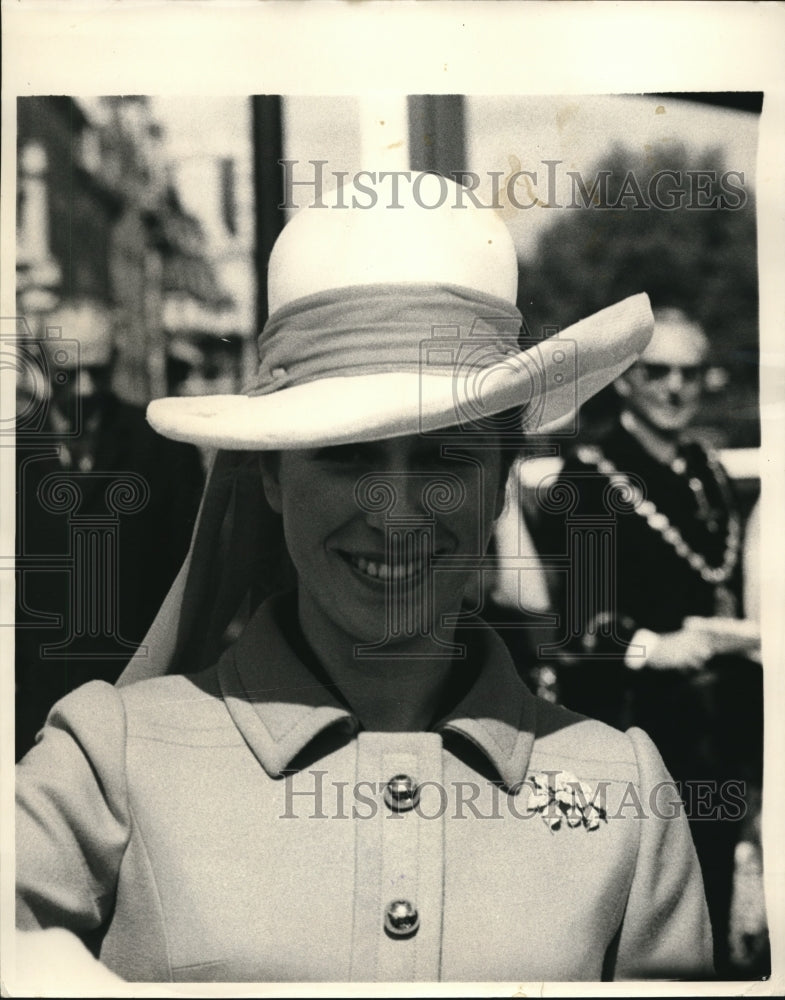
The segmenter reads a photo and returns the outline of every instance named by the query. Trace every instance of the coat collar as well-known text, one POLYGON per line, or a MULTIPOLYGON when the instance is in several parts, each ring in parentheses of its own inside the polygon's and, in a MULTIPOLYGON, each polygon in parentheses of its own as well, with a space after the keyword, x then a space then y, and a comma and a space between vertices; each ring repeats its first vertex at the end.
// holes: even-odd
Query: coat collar
MULTIPOLYGON (((300 751, 329 727, 342 727, 348 740, 361 729, 359 721, 329 685, 310 670, 292 649, 277 621, 282 609, 281 599, 272 598, 260 607, 236 644, 225 654, 218 666, 219 683, 228 711, 250 748, 270 777, 281 777, 300 751), (264 665, 260 668, 260 651, 264 651, 264 665)), ((489 760, 508 788, 524 779, 536 728, 537 701, 519 678, 501 638, 477 618, 464 637, 471 656, 480 667, 477 679, 461 702, 433 727, 435 731, 458 733, 479 749, 489 760)))
POLYGON ((495 631, 479 619, 475 619, 471 632, 469 647, 481 668, 474 684, 457 706, 435 727, 437 731, 460 733, 485 754, 509 789, 524 779, 534 743, 537 719, 537 700, 529 691, 519 677, 504 643, 495 631))

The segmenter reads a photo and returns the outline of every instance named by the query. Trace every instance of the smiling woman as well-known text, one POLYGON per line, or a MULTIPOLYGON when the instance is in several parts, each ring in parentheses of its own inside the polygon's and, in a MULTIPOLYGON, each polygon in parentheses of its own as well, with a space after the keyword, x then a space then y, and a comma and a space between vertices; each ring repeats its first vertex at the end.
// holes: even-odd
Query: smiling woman
MULTIPOLYGON (((60 701, 18 773, 18 918, 26 946, 47 955, 49 928, 72 950, 89 943, 107 975, 142 981, 347 981, 576 980, 707 975, 711 940, 699 871, 680 803, 655 748, 642 731, 623 733, 538 700, 523 686, 503 644, 468 597, 502 506, 506 474, 523 427, 532 432, 565 414, 632 364, 652 333, 646 296, 623 302, 524 352, 517 343, 516 258, 510 238, 496 214, 449 199, 403 197, 401 210, 346 208, 339 191, 330 203, 303 209, 285 228, 269 261, 271 317, 261 336, 259 379, 248 395, 161 400, 151 405, 148 419, 164 435, 218 448, 188 559, 144 645, 116 687, 94 683, 60 701), (219 656, 217 639, 241 606, 252 610, 240 640, 219 656), (270 583, 283 553, 295 571, 288 587, 270 583)), ((452 183, 423 174, 415 187, 422 193, 452 183)), ((84 949, 85 968, 94 980, 97 964, 84 949)))
POLYGON ((400 665, 402 661, 428 662, 436 648, 449 649, 455 625, 444 621, 461 606, 470 575, 478 569, 503 501, 505 481, 500 443, 487 435, 484 449, 450 448, 450 436, 436 433, 427 436, 413 435, 357 444, 278 453, 274 462, 263 458, 262 473, 266 497, 273 510, 282 515, 286 545, 298 575, 298 616, 303 635, 353 706, 361 694, 341 683, 341 664, 352 663, 357 643, 374 644, 374 670, 391 681, 398 696, 381 704, 378 679, 374 686, 377 716, 371 720, 375 730, 409 730, 428 726, 450 680, 450 662, 443 657, 438 669, 415 671, 421 680, 419 697, 400 698, 400 665))

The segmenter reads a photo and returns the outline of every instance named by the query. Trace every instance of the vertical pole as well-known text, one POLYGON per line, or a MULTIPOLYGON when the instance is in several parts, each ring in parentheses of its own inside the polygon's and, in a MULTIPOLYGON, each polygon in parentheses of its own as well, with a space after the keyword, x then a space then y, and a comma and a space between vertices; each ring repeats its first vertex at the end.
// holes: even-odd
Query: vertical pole
POLYGON ((449 177, 467 170, 465 143, 464 114, 464 99, 462 95, 449 95, 412 95, 408 96, 410 166, 412 170, 435 172, 449 177))
POLYGON ((274 243, 284 224, 284 213, 281 207, 284 199, 282 170, 279 162, 283 155, 282 98, 276 95, 256 95, 251 98, 252 106, 252 131, 255 228, 256 310, 256 329, 261 330, 268 316, 267 283, 266 279, 269 257, 274 243))

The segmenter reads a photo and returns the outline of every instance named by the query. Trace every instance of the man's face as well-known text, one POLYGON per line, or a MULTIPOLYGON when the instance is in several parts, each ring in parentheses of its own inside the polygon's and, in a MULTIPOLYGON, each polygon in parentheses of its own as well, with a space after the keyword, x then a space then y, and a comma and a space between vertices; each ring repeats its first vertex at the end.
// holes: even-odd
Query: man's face
POLYGON ((366 644, 387 638, 394 644, 412 634, 438 631, 442 614, 458 610, 472 569, 447 569, 451 556, 480 557, 485 551, 503 494, 501 450, 490 446, 450 454, 442 437, 415 435, 366 443, 282 452, 274 460, 262 459, 265 488, 271 506, 282 514, 287 546, 297 572, 300 612, 316 623, 327 619, 342 632, 366 644))
POLYGON ((69 412, 78 406, 81 412, 82 419, 88 419, 95 410, 100 409, 111 389, 113 347, 108 332, 99 329, 91 331, 83 331, 80 336, 78 354, 59 350, 57 341, 47 342, 46 347, 49 357, 50 392, 54 405, 63 412, 69 412))
POLYGON ((708 345, 701 329, 685 321, 656 324, 653 337, 640 359, 630 370, 617 380, 616 387, 626 407, 646 425, 664 434, 676 434, 688 426, 696 416, 702 396, 704 374, 708 345))

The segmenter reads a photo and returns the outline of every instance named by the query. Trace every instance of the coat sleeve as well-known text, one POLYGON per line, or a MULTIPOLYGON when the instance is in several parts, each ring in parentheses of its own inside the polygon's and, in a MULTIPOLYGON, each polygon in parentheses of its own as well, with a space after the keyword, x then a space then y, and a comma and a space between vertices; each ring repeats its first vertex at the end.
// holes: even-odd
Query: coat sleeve
POLYGON ((713 975, 711 930, 699 864, 684 811, 676 787, 652 741, 641 729, 630 729, 628 734, 636 754, 640 777, 639 845, 634 875, 623 919, 610 959, 612 979, 712 979, 713 975))
POLYGON ((117 875, 130 830, 125 777, 125 716, 119 694, 111 685, 96 680, 76 690, 53 707, 37 742, 17 767, 16 786, 17 800, 16 831, 17 926, 24 931, 60 926, 82 936, 101 927, 112 912, 117 875))

